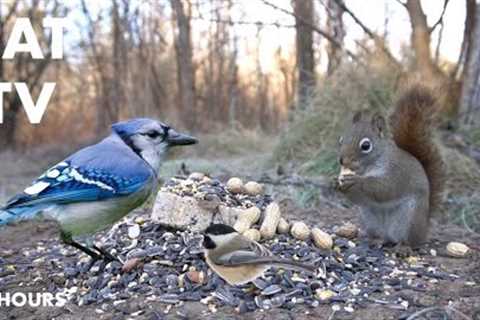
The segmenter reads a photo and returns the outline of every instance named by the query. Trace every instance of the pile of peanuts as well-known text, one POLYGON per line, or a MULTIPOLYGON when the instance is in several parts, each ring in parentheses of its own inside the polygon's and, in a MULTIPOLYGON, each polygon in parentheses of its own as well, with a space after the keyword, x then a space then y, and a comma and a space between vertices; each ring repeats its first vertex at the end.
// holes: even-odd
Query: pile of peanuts
MULTIPOLYGON (((294 238, 304 241, 311 238, 316 246, 322 249, 331 249, 333 245, 333 236, 317 227, 311 228, 303 222, 299 221, 289 222, 281 216, 281 210, 277 202, 271 202, 265 209, 262 220, 260 222, 261 214, 261 210, 255 206, 242 210, 237 215, 237 219, 233 225, 234 229, 248 238, 255 241, 266 240, 272 239, 277 234, 285 234, 290 233, 294 238)), ((233 194, 241 194, 243 193, 255 196, 263 193, 263 186, 257 182, 251 181, 244 184, 240 178, 234 177, 229 179, 226 185, 226 189, 233 194)), ((334 229, 335 235, 351 239, 357 236, 358 229, 353 223, 347 223, 334 229)), ((230 210, 225 207, 221 207, 220 210, 230 210)))
MULTIPOLYGON (((227 217, 236 217, 236 221, 227 221, 240 233, 253 241, 268 240, 274 238, 275 234, 291 234, 294 238, 304 241, 310 238, 317 247, 322 249, 329 250, 333 248, 334 243, 333 238, 336 236, 348 239, 353 239, 357 237, 359 231, 356 225, 350 222, 345 223, 337 227, 333 228, 333 235, 317 227, 310 228, 308 225, 301 221, 297 221, 289 222, 281 216, 281 211, 277 202, 273 201, 266 206, 262 216, 262 210, 258 207, 254 205, 247 208, 235 208, 222 205, 219 207, 220 213, 227 217)), ((264 188, 262 184, 252 181, 245 183, 238 177, 233 177, 228 180, 225 187, 227 191, 241 199, 245 197, 261 197, 264 193, 264 188)), ((467 245, 459 242, 449 242, 445 249, 447 255, 458 258, 464 257, 470 254, 471 250, 467 245)), ((192 173, 189 179, 196 181, 205 179, 205 175, 201 173, 192 173)))

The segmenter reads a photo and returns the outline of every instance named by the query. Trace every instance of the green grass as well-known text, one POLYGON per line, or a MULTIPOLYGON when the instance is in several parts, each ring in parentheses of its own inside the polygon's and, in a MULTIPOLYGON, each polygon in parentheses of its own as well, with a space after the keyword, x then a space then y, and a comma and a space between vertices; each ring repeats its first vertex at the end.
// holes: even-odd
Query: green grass
POLYGON ((394 72, 388 72, 382 69, 373 69, 369 73, 349 65, 346 66, 330 78, 323 80, 312 97, 304 111, 296 112, 293 120, 282 133, 273 153, 273 161, 281 163, 289 162, 293 163, 300 173, 312 175, 331 175, 339 169, 336 162, 338 141, 346 124, 350 121, 352 115, 356 110, 371 109, 385 112, 391 106, 394 95, 396 78, 394 72))
POLYGON ((464 132, 464 136, 466 137, 467 142, 477 148, 480 148, 480 128, 473 128, 468 131, 464 132))
POLYGON ((197 145, 174 149, 174 151, 168 158, 162 166, 160 174, 161 177, 169 177, 174 175, 178 172, 183 162, 191 173, 196 171, 214 175, 225 174, 233 174, 242 176, 253 175, 269 167, 270 154, 275 143, 277 137, 267 135, 259 130, 233 129, 227 129, 213 133, 202 134, 198 136, 199 142, 197 145))
POLYGON ((231 128, 217 131, 212 133, 198 135, 199 143, 196 145, 185 149, 184 154, 202 158, 223 158, 239 156, 246 156, 253 153, 270 151, 273 146, 272 141, 274 141, 275 137, 269 136, 260 130, 254 130, 238 128, 231 128))
POLYGON ((319 204, 318 202, 320 198, 318 192, 318 188, 317 188, 310 186, 305 186, 304 188, 300 188, 295 192, 294 197, 297 205, 298 205, 303 208, 306 208, 318 205, 319 204))
POLYGON ((299 169, 300 174, 305 175, 312 176, 327 176, 331 177, 336 175, 339 171, 338 154, 334 151, 324 151, 315 155, 312 159, 308 160, 301 165, 299 169))
MULTIPOLYGON (((292 121, 282 133, 273 151, 272 163, 288 164, 298 174, 306 176, 322 176, 333 177, 338 174, 339 168, 337 159, 338 139, 341 135, 343 128, 351 118, 352 114, 357 110, 369 109, 388 114, 397 93, 397 75, 387 69, 373 68, 368 73, 361 69, 355 69, 347 65, 334 76, 321 82, 304 111, 296 111, 292 121)), ((480 232, 480 168, 474 160, 463 154, 459 150, 442 147, 442 151, 446 166, 447 181, 444 210, 449 220, 467 229, 480 232)), ((320 196, 315 188, 307 187, 298 189, 293 193, 298 204, 304 207, 316 206, 320 196)), ((469 144, 480 148, 480 128, 476 128, 467 132, 462 132, 469 144)))
POLYGON ((449 220, 458 225, 470 231, 480 232, 480 197, 476 196, 472 197, 459 196, 454 200, 456 204, 449 212, 449 220))

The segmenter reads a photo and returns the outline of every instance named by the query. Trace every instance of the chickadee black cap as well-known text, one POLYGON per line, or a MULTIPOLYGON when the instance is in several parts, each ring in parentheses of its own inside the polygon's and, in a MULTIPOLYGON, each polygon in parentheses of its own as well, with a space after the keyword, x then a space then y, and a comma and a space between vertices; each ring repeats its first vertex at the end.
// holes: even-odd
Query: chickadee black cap
POLYGON ((212 224, 205 230, 205 234, 217 235, 221 235, 226 234, 238 232, 232 227, 224 224, 212 224))

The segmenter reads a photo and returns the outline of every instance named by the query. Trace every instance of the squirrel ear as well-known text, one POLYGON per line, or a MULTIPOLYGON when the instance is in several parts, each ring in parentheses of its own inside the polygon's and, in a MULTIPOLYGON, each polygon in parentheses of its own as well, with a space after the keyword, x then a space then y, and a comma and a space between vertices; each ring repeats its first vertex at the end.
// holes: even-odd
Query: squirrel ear
POLYGON ((355 123, 359 122, 361 120, 362 112, 363 111, 356 111, 354 115, 353 114, 352 122, 355 123))
POLYGON ((383 137, 385 133, 386 129, 386 121, 384 117, 379 113, 375 113, 372 118, 372 127, 376 130, 377 130, 380 137, 383 137))

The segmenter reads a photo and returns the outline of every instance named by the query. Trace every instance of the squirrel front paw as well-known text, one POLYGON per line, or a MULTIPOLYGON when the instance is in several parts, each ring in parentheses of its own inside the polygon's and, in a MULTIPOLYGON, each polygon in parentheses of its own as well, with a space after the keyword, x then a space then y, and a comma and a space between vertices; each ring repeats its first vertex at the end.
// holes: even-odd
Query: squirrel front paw
POLYGON ((403 244, 399 243, 389 247, 388 245, 383 247, 386 249, 391 253, 401 258, 407 258, 414 255, 415 254, 414 250, 410 246, 403 244))
POLYGON ((359 176, 355 174, 343 174, 345 175, 340 175, 338 178, 338 187, 340 191, 345 191, 349 189, 358 182, 359 178, 359 176))

